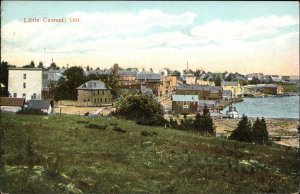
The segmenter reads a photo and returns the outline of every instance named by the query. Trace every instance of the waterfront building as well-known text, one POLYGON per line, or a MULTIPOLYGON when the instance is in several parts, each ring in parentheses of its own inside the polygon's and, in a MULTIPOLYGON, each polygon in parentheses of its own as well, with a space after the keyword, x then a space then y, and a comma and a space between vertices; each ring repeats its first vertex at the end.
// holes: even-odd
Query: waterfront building
POLYGON ((221 86, 223 90, 230 90, 232 93, 232 98, 236 98, 243 97, 244 95, 244 90, 242 86, 236 81, 224 81, 224 79, 221 83, 221 86))
POLYGON ((198 111, 198 102, 199 100, 197 95, 181 95, 173 94, 172 97, 172 111, 176 114, 196 114, 198 111))
POLYGON ((193 86, 181 85, 179 86, 178 86, 175 92, 176 94, 189 95, 197 95, 199 100, 215 100, 219 101, 222 100, 222 88, 217 86, 201 86, 195 85, 193 86))

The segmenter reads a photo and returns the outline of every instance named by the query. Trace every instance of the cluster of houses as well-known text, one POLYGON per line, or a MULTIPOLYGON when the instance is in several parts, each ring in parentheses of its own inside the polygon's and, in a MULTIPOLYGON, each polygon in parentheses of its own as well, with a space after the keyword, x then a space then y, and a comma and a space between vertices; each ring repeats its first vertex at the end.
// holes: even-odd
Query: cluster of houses
MULTIPOLYGON (((151 69, 148 71, 143 70, 139 72, 135 69, 124 70, 119 68, 116 63, 111 69, 103 71, 85 71, 85 75, 92 74, 105 74, 109 75, 114 74, 116 77, 120 88, 127 89, 137 89, 144 93, 149 93, 161 98, 169 99, 172 104, 172 110, 177 113, 194 113, 202 109, 206 105, 213 111, 218 103, 236 98, 241 98, 247 93, 261 91, 270 94, 279 94, 283 92, 282 87, 274 84, 270 84, 242 87, 238 81, 222 81, 221 86, 217 86, 208 78, 204 80, 204 73, 197 80, 193 73, 187 69, 182 75, 178 75, 178 72, 165 69, 155 74, 151 69)), ((26 106, 30 108, 38 108, 46 112, 51 112, 51 105, 53 108, 53 90, 57 85, 58 80, 63 76, 64 69, 58 70, 50 70, 46 71, 36 68, 13 68, 9 70, 8 90, 10 94, 9 98, 2 97, 0 104, 2 110, 17 110, 26 106)), ((100 106, 111 105, 113 101, 111 90, 105 86, 103 82, 99 80, 92 80, 82 84, 77 89, 78 96, 76 106, 100 106)), ((248 75, 248 78, 263 76, 261 74, 248 75)))

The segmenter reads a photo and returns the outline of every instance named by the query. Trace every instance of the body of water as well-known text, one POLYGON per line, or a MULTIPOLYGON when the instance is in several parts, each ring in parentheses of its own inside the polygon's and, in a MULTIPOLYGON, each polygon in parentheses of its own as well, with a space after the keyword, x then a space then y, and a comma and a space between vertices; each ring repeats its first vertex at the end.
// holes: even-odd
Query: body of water
MULTIPOLYGON (((257 98, 244 98, 244 101, 234 104, 233 105, 237 110, 240 117, 244 114, 249 117, 254 117, 277 118, 299 118, 299 96, 293 96, 279 97, 273 96, 275 97, 257 98)), ((228 109, 228 107, 222 111, 220 112, 225 114, 228 109)))

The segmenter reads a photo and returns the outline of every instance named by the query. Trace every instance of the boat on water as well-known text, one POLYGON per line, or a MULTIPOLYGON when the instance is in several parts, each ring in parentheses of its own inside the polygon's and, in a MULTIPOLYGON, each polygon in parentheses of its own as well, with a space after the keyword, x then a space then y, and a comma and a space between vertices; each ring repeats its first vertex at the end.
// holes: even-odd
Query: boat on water
POLYGON ((235 106, 234 108, 231 103, 231 105, 230 104, 229 108, 226 112, 226 115, 230 118, 238 118, 238 113, 235 106))

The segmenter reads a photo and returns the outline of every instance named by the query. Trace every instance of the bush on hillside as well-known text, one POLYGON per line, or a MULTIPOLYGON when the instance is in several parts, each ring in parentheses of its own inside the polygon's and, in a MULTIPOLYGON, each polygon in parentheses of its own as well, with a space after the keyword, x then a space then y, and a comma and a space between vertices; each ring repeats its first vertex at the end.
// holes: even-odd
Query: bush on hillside
POLYGON ((127 94, 122 96, 121 96, 117 102, 116 103, 116 114, 125 118, 126 119, 133 120, 137 122, 139 124, 146 125, 150 125, 163 126, 167 123, 163 117, 163 108, 159 102, 154 98, 154 96, 146 94, 127 94))
POLYGON ((183 130, 192 130, 199 131, 197 132, 208 134, 215 135, 215 128, 213 123, 213 119, 210 116, 208 108, 205 106, 203 110, 203 114, 197 113, 194 120, 186 117, 184 117, 183 121, 182 119, 180 124, 178 124, 176 120, 174 121, 172 117, 169 122, 169 126, 172 128, 177 128, 183 130))
POLYGON ((17 114, 32 115, 46 115, 48 114, 44 112, 39 109, 26 108, 18 111, 17 110, 17 114))

